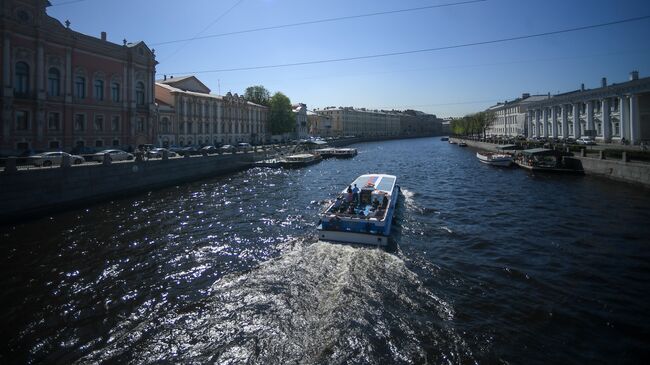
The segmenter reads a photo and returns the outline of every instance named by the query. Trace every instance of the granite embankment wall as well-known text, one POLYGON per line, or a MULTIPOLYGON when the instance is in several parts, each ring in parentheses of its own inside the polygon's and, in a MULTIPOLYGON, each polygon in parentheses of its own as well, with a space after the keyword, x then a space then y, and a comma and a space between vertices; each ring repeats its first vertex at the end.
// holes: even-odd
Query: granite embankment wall
POLYGON ((137 162, 120 162, 107 165, 99 164, 86 164, 77 166, 22 170, 0 173, 0 222, 14 220, 27 216, 34 216, 77 206, 180 183, 248 168, 254 160, 265 156, 261 153, 248 153, 205 156, 197 156, 164 160, 153 160, 137 162))
MULTIPOLYGON (((650 187, 650 164, 639 162, 631 162, 620 159, 604 159, 588 157, 572 156, 565 159, 573 160, 579 163, 582 167, 586 175, 591 175, 603 177, 619 181, 650 187)), ((475 148, 491 151, 496 151, 497 144, 468 140, 464 140, 468 145, 475 148)))
POLYGON ((570 158, 580 162, 584 170, 585 174, 599 176, 619 181, 643 185, 650 188, 650 164, 639 162, 626 162, 619 159, 615 160, 575 156, 570 158))

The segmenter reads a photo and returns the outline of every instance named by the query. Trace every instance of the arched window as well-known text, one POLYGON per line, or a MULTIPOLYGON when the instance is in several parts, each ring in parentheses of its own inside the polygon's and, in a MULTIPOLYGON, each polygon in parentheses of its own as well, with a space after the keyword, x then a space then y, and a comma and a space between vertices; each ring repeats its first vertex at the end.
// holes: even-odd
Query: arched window
POLYGON ((17 62, 15 68, 15 93, 20 94, 25 94, 29 93, 29 65, 24 62, 17 62))
POLYGON ((96 100, 101 101, 104 99, 104 81, 102 80, 95 80, 94 85, 94 96, 96 100))
POLYGON ((119 102, 120 100, 120 84, 116 82, 112 82, 111 85, 111 98, 113 102, 119 102))
POLYGON ((59 96, 60 94, 60 73, 58 69, 53 67, 48 70, 48 92, 50 96, 59 96))
POLYGON ((136 87, 136 104, 139 105, 144 105, 145 103, 145 90, 144 83, 142 82, 137 82, 136 87))
POLYGON ((75 95, 77 98, 84 99, 86 95, 86 92, 85 85, 86 87, 85 78, 81 76, 76 76, 75 79, 75 95))

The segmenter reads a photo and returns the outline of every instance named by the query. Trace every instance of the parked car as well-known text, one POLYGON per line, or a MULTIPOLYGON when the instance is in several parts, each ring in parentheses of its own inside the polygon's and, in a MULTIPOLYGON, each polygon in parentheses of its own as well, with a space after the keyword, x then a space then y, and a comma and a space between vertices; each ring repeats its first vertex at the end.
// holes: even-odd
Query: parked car
POLYGON ((238 143, 237 146, 237 150, 240 151, 250 151, 252 148, 251 144, 247 143, 238 143))
POLYGON ((191 155, 200 155, 201 153, 200 149, 194 146, 189 146, 182 148, 181 152, 178 152, 183 155, 187 153, 188 153, 191 155))
POLYGON ((219 151, 217 147, 213 146, 205 146, 200 149, 200 152, 204 152, 210 154, 216 153, 219 151))
POLYGON ((163 148, 154 148, 146 152, 146 156, 149 158, 162 158, 163 154, 164 151, 168 151, 168 157, 176 157, 177 155, 176 153, 167 149, 163 148))
POLYGON ((218 149, 222 152, 228 152, 233 153, 237 150, 236 149, 234 146, 230 145, 225 145, 221 147, 218 149))
POLYGON ((63 158, 63 156, 69 156, 72 164, 80 164, 85 161, 83 157, 78 155, 72 155, 65 152, 57 151, 59 152, 46 152, 28 157, 35 166, 43 166, 45 167, 55 165, 55 164, 60 165, 63 158))
POLYGON ((134 159, 134 155, 121 150, 113 149, 101 151, 94 154, 91 159, 98 162, 103 162, 104 158, 104 154, 108 153, 112 161, 132 160, 134 159))
POLYGON ((578 144, 583 145, 596 145, 595 141, 590 137, 581 137, 576 140, 577 145, 578 144))

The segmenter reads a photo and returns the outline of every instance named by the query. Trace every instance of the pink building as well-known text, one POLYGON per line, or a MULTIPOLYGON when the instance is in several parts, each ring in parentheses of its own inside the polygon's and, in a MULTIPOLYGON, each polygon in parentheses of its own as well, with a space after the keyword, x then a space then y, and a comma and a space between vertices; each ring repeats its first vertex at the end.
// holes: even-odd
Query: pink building
POLYGON ((14 154, 32 150, 82 150, 86 147, 100 148, 113 146, 128 148, 154 141, 153 117, 155 116, 154 87, 156 61, 153 51, 142 42, 115 44, 107 41, 104 31, 99 39, 73 31, 70 27, 47 15, 46 8, 51 4, 46 0, 3 0, 0 9, 0 57, 2 63, 0 104, 2 108, 0 135, 0 154, 14 154))

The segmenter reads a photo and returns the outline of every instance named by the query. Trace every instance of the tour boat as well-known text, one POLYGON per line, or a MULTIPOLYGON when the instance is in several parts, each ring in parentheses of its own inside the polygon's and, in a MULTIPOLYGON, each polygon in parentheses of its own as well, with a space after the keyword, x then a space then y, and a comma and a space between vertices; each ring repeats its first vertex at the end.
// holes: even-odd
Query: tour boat
POLYGON ((535 148, 521 151, 514 160, 517 165, 525 169, 535 172, 571 173, 583 174, 583 171, 581 165, 576 166, 569 164, 564 160, 565 154, 556 150, 541 148, 535 148))
POLYGON ((375 245, 384 247, 388 245, 393 215, 395 211, 400 188, 396 183, 396 176, 384 174, 366 174, 359 177, 349 186, 353 188, 356 185, 359 190, 358 196, 353 197, 352 193, 348 193, 348 186, 341 192, 334 202, 330 204, 321 214, 318 228, 320 240, 375 245))
POLYGON ((321 160, 321 156, 317 154, 303 153, 305 154, 297 154, 286 156, 280 163, 281 166, 285 168, 297 168, 306 166, 314 164, 321 160))
POLYGON ((494 166, 499 166, 506 167, 510 166, 513 162, 512 156, 508 154, 497 153, 489 152, 476 152, 476 156, 482 163, 494 166))
POLYGON ((353 148, 338 148, 329 147, 325 148, 313 150, 322 156, 322 158, 327 158, 331 157, 340 158, 349 158, 353 157, 357 155, 357 149, 353 148))

